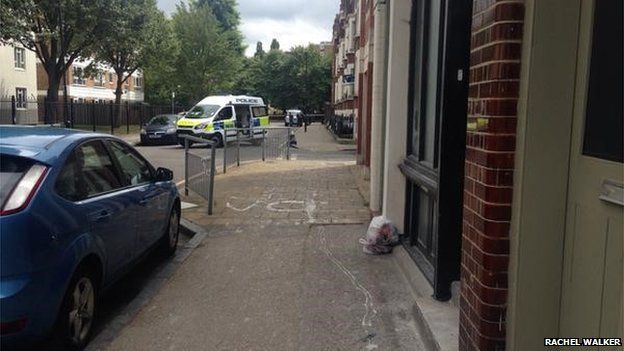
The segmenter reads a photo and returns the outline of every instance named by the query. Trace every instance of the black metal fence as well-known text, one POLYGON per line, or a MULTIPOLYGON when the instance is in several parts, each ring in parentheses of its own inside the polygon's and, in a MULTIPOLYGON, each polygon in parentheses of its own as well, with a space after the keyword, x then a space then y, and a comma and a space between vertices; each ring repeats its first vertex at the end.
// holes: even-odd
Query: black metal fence
POLYGON ((30 125, 41 124, 57 125, 63 127, 105 132, 116 134, 135 132, 152 117, 159 114, 178 113, 185 110, 179 106, 165 106, 151 105, 140 102, 132 102, 126 101, 116 105, 113 101, 76 102, 71 100, 52 102, 44 100, 19 100, 14 97, 0 99, 0 124, 26 124, 30 125))
POLYGON ((344 138, 353 138, 354 124, 354 115, 346 116, 340 116, 334 115, 329 117, 325 120, 325 124, 330 131, 339 137, 344 138))

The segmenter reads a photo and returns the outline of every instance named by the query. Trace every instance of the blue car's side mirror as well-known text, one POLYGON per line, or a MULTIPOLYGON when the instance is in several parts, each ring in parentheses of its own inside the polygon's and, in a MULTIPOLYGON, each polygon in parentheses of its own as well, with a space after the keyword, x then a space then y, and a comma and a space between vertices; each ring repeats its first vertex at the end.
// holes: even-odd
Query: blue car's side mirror
POLYGON ((173 180, 173 171, 170 170, 166 168, 160 167, 156 170, 156 181, 169 181, 173 180))

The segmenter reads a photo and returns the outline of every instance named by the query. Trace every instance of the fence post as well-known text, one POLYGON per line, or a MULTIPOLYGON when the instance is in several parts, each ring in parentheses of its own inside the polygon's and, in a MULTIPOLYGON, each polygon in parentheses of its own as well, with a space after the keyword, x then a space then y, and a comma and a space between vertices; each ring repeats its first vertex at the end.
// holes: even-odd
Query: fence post
POLYGON ((184 138, 184 143, 185 155, 184 153, 185 161, 184 177, 185 181, 184 186, 184 190, 185 196, 188 196, 188 156, 189 142, 188 138, 184 138))
POLYGON ((44 124, 47 122, 48 118, 48 108, 47 97, 44 97, 43 100, 43 109, 44 111, 43 116, 43 120, 44 124))
POLYGON ((263 163, 265 161, 266 149, 266 132, 267 132, 266 128, 263 128, 262 131, 262 159, 263 163))
POLYGON ((237 135, 236 133, 237 145, 237 166, 240 166, 240 141, 239 132, 238 128, 236 129, 237 135))
POLYGON ((74 108, 73 99, 70 99, 69 102, 69 110, 70 124, 70 128, 74 129, 75 117, 75 112, 74 108))
POLYGON ((208 145, 210 145, 211 151, 211 175, 209 185, 209 198, 208 211, 208 215, 212 215, 213 211, 213 207, 214 183, 214 179, 216 171, 216 167, 215 162, 216 153, 215 146, 216 148, 216 143, 212 142, 208 145))
POLYGON ((286 159, 289 160, 290 160, 290 145, 291 139, 290 141, 291 134, 291 130, 289 126, 287 129, 287 142, 286 140, 287 146, 287 152, 286 159))
POLYGON ((91 108, 92 124, 93 132, 97 131, 96 130, 96 121, 95 108, 95 104, 94 102, 90 102, 92 103, 86 106, 91 106, 91 108))
POLYGON ((14 95, 12 95, 11 98, 11 108, 12 124, 16 124, 16 100, 14 95))
POLYGON ((128 135, 129 133, 129 128, 130 124, 129 117, 129 101, 126 101, 126 131, 128 135))
POLYGON ((111 99, 109 107, 110 106, 109 110, 110 114, 110 119, 111 135, 114 135, 114 105, 112 100, 111 99))
POLYGON ((227 128, 224 128, 224 136, 222 144, 223 144, 223 171, 224 175, 226 173, 227 165, 227 128))

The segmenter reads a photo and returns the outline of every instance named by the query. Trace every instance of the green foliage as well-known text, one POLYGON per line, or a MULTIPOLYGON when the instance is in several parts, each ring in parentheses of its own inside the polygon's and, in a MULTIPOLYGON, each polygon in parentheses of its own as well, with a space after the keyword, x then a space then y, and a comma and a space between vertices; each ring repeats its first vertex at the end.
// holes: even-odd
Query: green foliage
POLYGON ((145 85, 145 100, 151 103, 158 104, 170 103, 171 94, 177 87, 177 70, 176 66, 180 49, 180 45, 175 34, 172 21, 167 19, 162 12, 158 12, 154 18, 147 24, 154 27, 150 31, 158 34, 149 37, 152 42, 147 46, 148 50, 145 53, 142 67, 145 85))
POLYGON ((226 92, 232 88, 238 75, 238 71, 241 65, 242 54, 239 50, 240 42, 234 46, 229 32, 223 29, 214 15, 210 7, 202 6, 192 1, 188 6, 184 4, 178 6, 177 10, 172 19, 175 32, 180 46, 180 50, 176 63, 177 70, 175 80, 180 87, 178 93, 180 100, 188 104, 194 103, 207 95, 226 92))
POLYGON ((254 57, 260 57, 264 55, 265 53, 264 49, 263 51, 263 46, 262 42, 258 41, 256 45, 256 50, 254 54, 254 57))
POLYGON ((95 50, 93 56, 95 69, 101 63, 108 64, 116 72, 118 79, 115 93, 117 104, 121 101, 123 83, 128 80, 135 71, 146 65, 167 50, 171 50, 174 46, 171 41, 171 33, 164 20, 164 14, 158 10, 155 0, 111 0, 110 7, 114 14, 113 21, 115 30, 110 31, 107 36, 98 42, 95 46, 95 50))
POLYGON ((70 65, 79 57, 87 57, 93 52, 95 44, 104 39, 109 33, 115 29, 114 20, 116 14, 113 0, 3 0, 0 9, 0 42, 17 42, 36 53, 48 76, 48 81, 50 88, 47 95, 49 101, 58 101, 58 89, 61 78, 70 65))
POLYGON ((198 6, 208 6, 211 10, 216 19, 220 24, 223 29, 227 31, 233 30, 237 30, 240 23, 240 16, 236 8, 237 6, 235 0, 198 0, 197 3, 198 6))
POLYGON ((297 47, 289 52, 284 52, 277 50, 272 50, 261 56, 256 56, 246 60, 244 72, 240 76, 235 88, 235 93, 257 95, 262 96, 272 107, 280 109, 300 108, 307 112, 321 111, 330 97, 331 79, 331 57, 320 53, 318 49, 313 46, 297 47))
POLYGON ((277 39, 273 38, 270 45, 270 50, 278 50, 280 49, 280 45, 277 39))

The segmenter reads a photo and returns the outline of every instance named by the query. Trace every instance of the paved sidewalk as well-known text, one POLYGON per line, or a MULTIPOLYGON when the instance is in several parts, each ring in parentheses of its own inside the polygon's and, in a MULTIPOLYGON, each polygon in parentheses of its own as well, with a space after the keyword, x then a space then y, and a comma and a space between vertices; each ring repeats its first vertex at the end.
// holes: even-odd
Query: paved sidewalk
MULTIPOLYGON (((284 161, 248 163, 216 178, 214 216, 206 215, 205 203, 193 195, 184 200, 201 206, 184 210, 183 216, 206 229, 209 234, 158 294, 114 340, 107 350, 424 350, 412 313, 414 296, 392 256, 365 256, 358 241, 365 233, 370 216, 355 181, 358 171, 353 162, 319 161, 284 161)), ((319 150, 331 147, 319 144, 319 150)))

